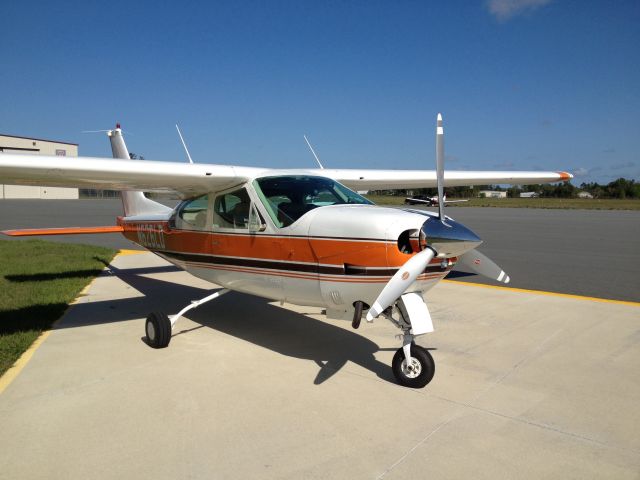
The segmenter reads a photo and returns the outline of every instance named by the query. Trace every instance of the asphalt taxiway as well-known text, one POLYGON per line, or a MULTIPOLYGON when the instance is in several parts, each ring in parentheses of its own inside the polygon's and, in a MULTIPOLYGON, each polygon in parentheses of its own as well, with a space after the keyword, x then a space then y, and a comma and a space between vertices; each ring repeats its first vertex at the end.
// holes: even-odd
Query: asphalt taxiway
POLYGON ((144 319, 150 310, 176 311, 191 300, 203 297, 212 286, 176 270, 149 253, 117 256, 110 269, 97 278, 59 322, 11 383, 0 383, 0 479, 79 478, 107 479, 118 478, 477 478, 637 478, 640 467, 640 423, 638 370, 640 366, 640 306, 628 303, 596 301, 443 281, 427 295, 437 331, 420 339, 436 360, 436 377, 425 389, 411 390, 395 384, 389 365, 398 344, 395 328, 381 319, 352 331, 349 322, 326 321, 318 309, 275 304, 252 296, 232 293, 192 311, 177 326, 168 349, 153 350, 144 343, 144 319))

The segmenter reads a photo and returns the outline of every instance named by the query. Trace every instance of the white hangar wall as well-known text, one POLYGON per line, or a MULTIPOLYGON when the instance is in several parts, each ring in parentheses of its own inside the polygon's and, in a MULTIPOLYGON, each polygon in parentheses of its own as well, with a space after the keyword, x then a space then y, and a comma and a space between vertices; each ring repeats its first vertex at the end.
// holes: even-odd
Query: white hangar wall
MULTIPOLYGON (((0 134, 0 152, 4 152, 14 154, 34 154, 78 157, 78 144, 10 135, 0 134)), ((77 188, 43 187, 9 185, 0 185, 0 198, 9 199, 31 199, 35 198, 46 199, 79 199, 79 192, 77 188)))

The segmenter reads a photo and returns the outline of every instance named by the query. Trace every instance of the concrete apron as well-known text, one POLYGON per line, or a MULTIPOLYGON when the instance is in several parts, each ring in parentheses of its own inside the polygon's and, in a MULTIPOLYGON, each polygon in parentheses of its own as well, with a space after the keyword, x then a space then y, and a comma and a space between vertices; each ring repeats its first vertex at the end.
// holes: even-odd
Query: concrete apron
POLYGON ((0 478, 168 478, 618 478, 636 478, 640 470, 639 343, 640 308, 636 307, 447 283, 442 283, 427 295, 437 332, 421 337, 420 343, 431 348, 436 362, 436 378, 423 390, 412 390, 395 385, 389 364, 399 344, 394 327, 380 319, 353 332, 348 322, 326 321, 317 308, 285 306, 234 292, 189 313, 177 325, 169 348, 155 351, 144 343, 144 318, 152 309, 174 313, 191 300, 203 297, 212 286, 171 268, 152 254, 117 256, 112 273, 105 272, 59 323, 16 379, 0 396, 0 478))

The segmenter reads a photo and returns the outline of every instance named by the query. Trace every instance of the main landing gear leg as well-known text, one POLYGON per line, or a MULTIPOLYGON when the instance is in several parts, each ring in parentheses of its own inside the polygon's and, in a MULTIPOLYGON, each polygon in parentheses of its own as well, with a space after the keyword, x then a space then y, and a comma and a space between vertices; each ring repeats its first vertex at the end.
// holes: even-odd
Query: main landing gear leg
POLYGON ((152 348, 164 348, 168 346, 171 338, 171 333, 174 326, 179 319, 188 311, 201 305, 217 298, 230 291, 227 289, 221 289, 208 296, 200 300, 192 301, 191 304, 185 307, 177 314, 170 317, 162 312, 153 312, 147 317, 145 327, 147 342, 152 348))

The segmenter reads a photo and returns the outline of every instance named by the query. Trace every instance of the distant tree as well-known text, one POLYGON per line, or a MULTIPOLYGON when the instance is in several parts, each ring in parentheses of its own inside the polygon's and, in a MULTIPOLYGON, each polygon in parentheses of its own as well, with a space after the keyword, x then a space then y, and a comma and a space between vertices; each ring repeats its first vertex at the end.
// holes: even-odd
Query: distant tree
MULTIPOLYGON (((636 199, 640 198, 640 183, 620 177, 606 185, 601 185, 596 182, 582 183, 579 188, 575 186, 570 182, 564 182, 553 184, 532 184, 521 186, 512 186, 506 189, 498 185, 481 185, 471 186, 445 187, 445 192, 448 198, 461 198, 478 197, 480 191, 487 190, 502 191, 506 190, 509 197, 518 197, 521 191, 538 193, 540 197, 555 198, 575 198, 580 190, 589 192, 595 198, 605 198, 636 199)), ((408 195, 410 191, 412 195, 418 195, 437 196, 437 188, 421 188, 423 189, 401 190, 381 190, 370 192, 385 195, 408 195)), ((143 158, 143 156, 137 157, 132 153, 132 158, 143 158)))
POLYGON ((629 198, 638 198, 638 190, 634 180, 628 180, 623 178, 619 178, 612 182, 607 185, 606 190, 609 196, 613 198, 618 198, 622 199, 629 198))
POLYGON ((519 197, 522 191, 519 186, 514 185, 507 189, 507 196, 511 198, 515 198, 519 197))

